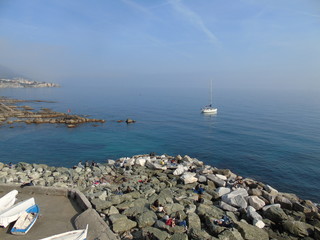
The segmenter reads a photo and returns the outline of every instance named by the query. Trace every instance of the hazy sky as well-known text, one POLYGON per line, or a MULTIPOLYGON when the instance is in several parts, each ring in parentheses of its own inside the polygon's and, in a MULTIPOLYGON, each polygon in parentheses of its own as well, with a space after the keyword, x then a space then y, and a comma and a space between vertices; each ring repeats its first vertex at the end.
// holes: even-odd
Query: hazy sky
POLYGON ((320 0, 135 0, 0 0, 0 64, 37 80, 63 83, 69 79, 88 78, 103 81, 115 81, 121 79, 150 82, 155 81, 173 81, 197 84, 213 79, 217 87, 239 87, 243 86, 292 88, 320 88, 320 0))

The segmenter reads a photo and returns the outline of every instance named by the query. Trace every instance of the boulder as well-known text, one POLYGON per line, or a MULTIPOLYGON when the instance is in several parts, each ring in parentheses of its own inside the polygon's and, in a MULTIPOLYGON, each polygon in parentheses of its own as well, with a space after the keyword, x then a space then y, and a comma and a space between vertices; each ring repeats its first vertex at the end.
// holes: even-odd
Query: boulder
POLYGON ((296 236, 301 237, 305 237, 309 235, 308 229, 309 231, 313 231, 313 227, 310 225, 304 222, 287 220, 288 221, 284 221, 282 225, 285 230, 296 236))
POLYGON ((204 204, 200 204, 197 208, 196 213, 201 217, 207 215, 213 217, 211 218, 220 219, 225 214, 224 211, 219 208, 218 208, 215 206, 209 206, 204 204))
POLYGON ((191 229, 190 230, 190 234, 189 232, 190 239, 195 240, 213 240, 218 239, 211 236, 205 231, 203 229, 197 228, 193 228, 191 229))
POLYGON ((257 210, 259 210, 265 206, 265 202, 258 197, 256 196, 249 196, 248 199, 249 205, 253 207, 257 210))
POLYGON ((258 227, 259 228, 263 228, 265 225, 263 221, 262 222, 262 217, 258 212, 257 214, 256 209, 251 206, 248 206, 247 211, 247 215, 252 221, 254 226, 258 227))
POLYGON ((272 207, 276 207, 281 208, 281 205, 279 204, 270 204, 272 205, 267 205, 262 208, 263 212, 264 212, 268 209, 272 207))
POLYGON ((207 181, 207 180, 206 176, 202 175, 201 174, 198 178, 198 182, 202 183, 206 183, 207 181))
POLYGON ((261 196, 262 195, 262 191, 260 189, 256 188, 250 188, 248 191, 249 195, 252 196, 261 196))
POLYGON ((245 198, 246 196, 247 198, 248 194, 246 190, 242 188, 240 188, 236 190, 231 192, 228 194, 226 194, 221 197, 222 201, 223 201, 228 204, 235 207, 240 208, 244 208, 244 210, 247 206, 247 202, 245 198))
POLYGON ((274 203, 276 196, 277 195, 273 195, 263 190, 262 189, 262 194, 263 198, 265 198, 270 204, 274 204, 274 203))
POLYGON ((264 188, 266 191, 272 195, 277 195, 278 193, 278 191, 269 185, 265 185, 264 188))
POLYGON ((293 206, 292 202, 288 199, 282 196, 280 196, 278 195, 275 199, 275 203, 278 203, 282 206, 280 207, 286 209, 291 210, 293 206))
POLYGON ((142 228, 151 226, 155 223, 157 219, 157 215, 152 211, 147 211, 141 214, 141 215, 137 217, 137 222, 139 227, 142 228))
POLYGON ((148 233, 153 235, 156 238, 154 239, 160 240, 164 240, 169 239, 170 235, 165 231, 163 231, 159 229, 152 227, 147 227, 143 229, 143 236, 147 236, 148 234, 148 233))
POLYGON ((263 240, 269 240, 269 236, 267 232, 264 230, 257 227, 251 225, 242 220, 243 221, 235 222, 235 226, 236 228, 240 233, 242 237, 246 240, 258 240, 256 239, 263 240))
POLYGON ((227 180, 227 177, 223 175, 219 174, 215 174, 216 176, 217 177, 225 181, 227 180))
POLYGON ((197 182, 198 180, 199 179, 195 177, 196 173, 186 172, 181 176, 181 178, 184 182, 184 184, 188 184, 197 182))
POLYGON ((216 189, 216 191, 220 197, 221 196, 227 194, 231 192, 231 189, 226 187, 220 187, 216 189))
POLYGON ((98 198, 94 198, 96 199, 91 200, 91 202, 94 207, 97 211, 101 211, 105 209, 109 208, 113 205, 112 204, 111 202, 102 200, 98 198))
POLYGON ((188 240, 188 235, 184 233, 175 233, 171 236, 170 240, 188 240))
POLYGON ((179 175, 182 175, 185 171, 185 169, 183 165, 179 164, 178 166, 173 173, 173 175, 177 175, 175 176, 179 175))
POLYGON ((263 213, 264 217, 274 222, 274 223, 278 223, 283 222, 283 221, 288 219, 288 217, 286 213, 279 207, 278 207, 273 206, 269 208, 263 213))
POLYGON ((208 176, 207 174, 207 179, 211 180, 216 186, 222 187, 226 186, 226 182, 215 175, 213 174, 209 174, 208 176))
POLYGON ((189 213, 187 219, 189 229, 190 228, 199 228, 200 230, 201 226, 201 221, 199 217, 196 213, 189 213))
MULTIPOLYGON (((124 216, 124 218, 120 218, 114 221, 112 221, 112 228, 114 232, 119 233, 125 232, 128 231, 137 226, 137 224, 136 222, 131 220, 124 216)), ((111 217, 114 216, 113 214, 111 217)))
POLYGON ((235 229, 233 230, 229 230, 229 229, 225 231, 218 235, 219 239, 220 240, 244 240, 239 231, 235 229))
POLYGON ((230 205, 222 201, 219 202, 219 207, 224 210, 226 211, 235 212, 237 211, 237 208, 233 207, 230 205))

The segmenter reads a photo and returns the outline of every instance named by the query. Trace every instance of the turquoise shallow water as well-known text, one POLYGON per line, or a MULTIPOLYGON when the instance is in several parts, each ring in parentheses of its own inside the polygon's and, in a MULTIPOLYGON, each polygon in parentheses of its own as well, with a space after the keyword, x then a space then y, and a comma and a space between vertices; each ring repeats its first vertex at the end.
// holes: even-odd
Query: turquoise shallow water
POLYGON ((185 154, 198 158, 208 164, 221 168, 228 168, 238 174, 265 182, 282 191, 293 192, 304 198, 319 202, 320 196, 320 129, 320 95, 314 92, 233 90, 222 89, 214 91, 215 104, 218 108, 218 115, 202 115, 199 109, 208 102, 207 89, 186 86, 182 88, 174 87, 169 88, 153 87, 144 88, 132 87, 111 87, 105 84, 97 86, 78 85, 77 87, 67 85, 61 88, 37 89, 0 89, 0 96, 25 99, 36 99, 58 101, 54 103, 39 103, 27 104, 36 108, 45 107, 65 112, 69 109, 76 114, 87 114, 95 118, 106 119, 107 123, 95 128, 90 124, 82 125, 74 129, 69 129, 64 126, 54 125, 33 125, 17 124, 14 128, 0 127, 0 162, 32 162, 71 167, 80 160, 93 160, 99 162, 120 157, 153 152, 160 154, 166 153, 170 155, 185 154), (129 118, 137 120, 135 124, 116 123, 116 120, 129 118))

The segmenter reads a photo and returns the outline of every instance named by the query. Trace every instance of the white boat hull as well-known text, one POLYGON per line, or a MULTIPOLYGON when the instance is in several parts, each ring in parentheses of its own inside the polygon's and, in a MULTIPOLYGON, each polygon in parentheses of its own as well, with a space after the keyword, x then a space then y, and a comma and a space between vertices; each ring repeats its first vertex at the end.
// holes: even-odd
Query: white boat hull
POLYGON ((217 108, 203 108, 202 111, 202 113, 211 113, 212 114, 217 113, 217 108))
POLYGON ((0 212, 0 226, 6 227, 12 222, 16 221, 20 216, 22 214, 30 207, 36 204, 34 198, 31 198, 24 201, 18 203, 14 205, 7 209, 0 212))
POLYGON ((0 199, 0 212, 1 212, 9 208, 14 205, 14 204, 16 200, 16 196, 18 193, 18 191, 17 190, 13 190, 11 191, 2 197, 0 199))
POLYGON ((87 224, 86 229, 78 230, 71 231, 55 235, 45 238, 39 240, 86 240, 87 238, 88 225, 87 224))
POLYGON ((25 235, 32 227, 37 219, 39 215, 39 212, 40 210, 38 205, 34 205, 26 210, 24 213, 22 213, 16 222, 11 230, 11 233, 14 235, 25 235))

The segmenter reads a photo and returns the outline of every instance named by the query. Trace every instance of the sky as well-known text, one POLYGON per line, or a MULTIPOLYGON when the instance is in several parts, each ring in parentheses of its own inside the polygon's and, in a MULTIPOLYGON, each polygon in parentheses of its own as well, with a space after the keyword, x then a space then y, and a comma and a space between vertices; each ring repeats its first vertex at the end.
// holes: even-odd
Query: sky
POLYGON ((13 0, 0 0, 0 65, 12 69, 20 74, 39 81, 53 81, 61 84, 71 81, 83 81, 87 79, 95 82, 132 81, 136 84, 154 84, 160 82, 164 84, 187 84, 195 86, 213 80, 216 88, 239 88, 243 87, 262 88, 283 88, 320 89, 320 0, 314 0, 172 0, 13 0))

